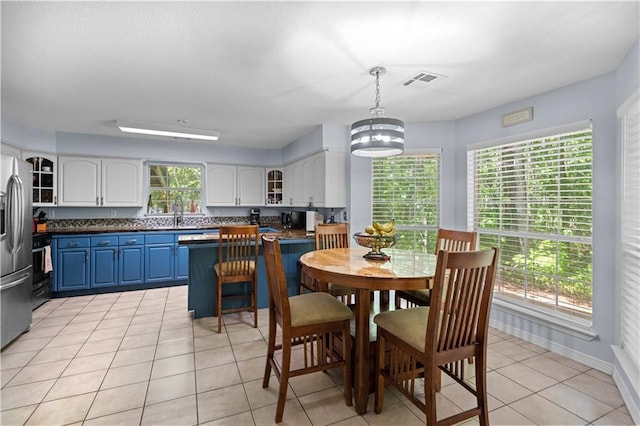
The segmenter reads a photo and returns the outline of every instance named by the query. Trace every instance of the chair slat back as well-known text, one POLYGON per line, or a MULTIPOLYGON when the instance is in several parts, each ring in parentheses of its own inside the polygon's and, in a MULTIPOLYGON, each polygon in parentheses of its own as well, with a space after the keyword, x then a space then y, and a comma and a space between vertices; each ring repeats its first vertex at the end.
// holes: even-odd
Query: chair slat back
POLYGON ((488 321, 499 251, 496 247, 489 250, 465 252, 455 252, 439 251, 434 285, 431 291, 431 307, 429 315, 426 339, 426 351, 432 350, 434 355, 486 342, 488 327, 488 321), (431 326, 438 323, 437 327, 431 326))
POLYGON ((451 252, 459 252, 476 250, 477 232, 452 230, 444 229, 438 229, 435 251, 436 256, 440 250, 445 250, 451 252))
POLYGON ((349 236, 348 225, 345 223, 337 223, 335 224, 317 224, 315 228, 315 249, 317 250, 339 248, 349 248, 349 236))
POLYGON ((268 286, 269 302, 270 309, 274 310, 277 319, 282 320, 284 324, 290 324, 290 312, 288 295, 286 278, 283 266, 280 245, 278 240, 262 236, 263 256, 264 260, 268 286))
POLYGON ((248 275, 253 271, 255 271, 258 253, 258 225, 243 225, 241 226, 221 226, 219 229, 219 263, 225 265, 224 270, 225 276, 234 275, 248 275))

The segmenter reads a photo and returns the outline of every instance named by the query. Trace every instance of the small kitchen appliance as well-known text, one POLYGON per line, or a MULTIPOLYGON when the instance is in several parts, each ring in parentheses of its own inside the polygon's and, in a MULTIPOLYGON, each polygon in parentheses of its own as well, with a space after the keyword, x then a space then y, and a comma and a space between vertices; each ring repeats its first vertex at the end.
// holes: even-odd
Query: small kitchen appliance
POLYGON ((323 215, 321 214, 317 211, 307 211, 306 214, 306 231, 309 232, 315 232, 315 227, 318 223, 319 224, 323 223, 324 219, 323 215))
POLYGON ((258 208, 254 208, 250 209, 250 224, 253 225, 259 225, 260 217, 260 209, 258 208))
POLYGON ((305 229, 305 213, 297 211, 286 211, 281 213, 281 222, 286 228, 295 229, 305 229))

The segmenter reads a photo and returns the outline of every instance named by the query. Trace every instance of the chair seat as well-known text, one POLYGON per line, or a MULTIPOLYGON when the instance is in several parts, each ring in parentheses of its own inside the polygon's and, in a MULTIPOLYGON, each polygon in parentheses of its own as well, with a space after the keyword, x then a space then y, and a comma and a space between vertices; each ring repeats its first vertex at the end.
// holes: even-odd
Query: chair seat
POLYGON ((404 341, 418 350, 424 352, 425 350, 425 341, 427 322, 429 314, 429 307, 417 307, 413 308, 382 312, 374 317, 374 322, 380 327, 404 341))
POLYGON ((353 288, 332 283, 329 283, 328 286, 329 293, 330 293, 334 296, 343 296, 350 295, 355 293, 355 289, 353 288))
POLYGON ((249 275, 254 273, 255 269, 255 263, 252 261, 248 262, 248 271, 245 266, 247 263, 243 262, 236 261, 230 262, 216 263, 213 268, 218 276, 245 275, 249 275))
POLYGON ((296 327, 350 319, 352 316, 352 312, 347 306, 340 302, 328 293, 320 292, 314 292, 290 297, 289 299, 291 318, 291 326, 296 327))
POLYGON ((417 290, 404 290, 403 293, 407 294, 415 299, 424 303, 424 306, 428 306, 430 303, 430 290, 428 289, 419 289, 417 290))

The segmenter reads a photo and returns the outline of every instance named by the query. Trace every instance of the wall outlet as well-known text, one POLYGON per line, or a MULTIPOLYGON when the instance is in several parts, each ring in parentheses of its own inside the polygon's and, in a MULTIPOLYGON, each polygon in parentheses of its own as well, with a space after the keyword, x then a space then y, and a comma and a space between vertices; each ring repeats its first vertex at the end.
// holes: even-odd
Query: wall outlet
POLYGON ((113 209, 112 208, 110 216, 113 218, 117 217, 117 210, 113 209))
POLYGON ((54 218, 55 216, 55 209, 49 209, 48 214, 49 218, 54 218))
POLYGON ((218 209, 214 209, 213 214, 215 216, 220 216, 220 210, 218 209))

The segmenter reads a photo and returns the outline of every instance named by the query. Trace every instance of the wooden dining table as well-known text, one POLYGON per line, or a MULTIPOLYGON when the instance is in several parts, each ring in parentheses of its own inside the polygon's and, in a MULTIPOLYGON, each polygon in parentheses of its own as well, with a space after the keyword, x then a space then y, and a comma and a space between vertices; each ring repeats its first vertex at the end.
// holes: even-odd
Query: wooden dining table
POLYGON ((367 410, 367 402, 372 383, 370 383, 370 370, 373 359, 370 342, 375 339, 375 333, 371 333, 370 315, 371 311, 371 292, 378 290, 386 291, 387 303, 381 303, 380 310, 388 309, 388 290, 405 290, 426 288, 435 271, 436 263, 436 255, 397 249, 384 249, 385 253, 391 256, 389 260, 368 260, 363 257, 369 250, 361 247, 348 248, 320 250, 309 252, 301 256, 302 273, 318 281, 319 288, 326 288, 327 283, 334 283, 355 289, 355 333, 354 356, 354 397, 357 414, 364 414, 367 410))

